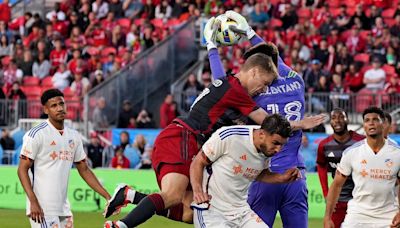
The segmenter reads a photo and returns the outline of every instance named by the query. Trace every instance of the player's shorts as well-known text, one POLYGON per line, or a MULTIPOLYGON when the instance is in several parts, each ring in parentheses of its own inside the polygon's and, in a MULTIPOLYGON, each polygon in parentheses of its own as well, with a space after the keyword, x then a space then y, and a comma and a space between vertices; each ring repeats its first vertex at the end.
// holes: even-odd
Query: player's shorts
POLYGON ((305 171, 301 170, 303 178, 294 182, 285 184, 272 184, 256 181, 251 184, 249 192, 248 202, 252 210, 254 210, 263 220, 267 224, 271 227, 273 226, 277 212, 278 210, 285 228, 308 228, 308 201, 307 203, 308 192, 306 184, 305 171))
POLYGON ((203 210, 193 209, 194 213, 193 222, 195 228, 205 228, 203 227, 212 228, 212 227, 219 228, 229 228, 233 227, 250 228, 264 228, 269 227, 263 221, 255 212, 250 209, 245 211, 243 211, 229 215, 223 214, 211 206, 209 210, 203 210))
POLYGON ((347 213, 343 223, 342 222, 341 228, 389 228, 392 223, 393 218, 394 218, 398 211, 398 209, 393 207, 393 211, 388 210, 384 215, 378 215, 374 213, 371 211, 369 216, 362 214, 358 214, 349 212, 347 213))
POLYGON ((337 202, 335 209, 331 217, 331 219, 333 222, 335 226, 335 228, 340 228, 345 218, 347 209, 347 202, 337 202))
POLYGON ((45 216, 45 220, 43 223, 39 223, 35 222, 31 219, 28 220, 30 220, 31 228, 41 228, 45 227, 50 228, 73 228, 73 216, 45 216))
POLYGON ((156 139, 154 145, 154 149, 152 155, 152 164, 155 171, 158 183, 161 188, 161 181, 164 176, 169 173, 179 173, 184 175, 190 178, 190 165, 195 155, 198 153, 199 149, 197 142, 196 136, 191 132, 187 129, 180 125, 175 123, 172 123, 162 130, 156 139))

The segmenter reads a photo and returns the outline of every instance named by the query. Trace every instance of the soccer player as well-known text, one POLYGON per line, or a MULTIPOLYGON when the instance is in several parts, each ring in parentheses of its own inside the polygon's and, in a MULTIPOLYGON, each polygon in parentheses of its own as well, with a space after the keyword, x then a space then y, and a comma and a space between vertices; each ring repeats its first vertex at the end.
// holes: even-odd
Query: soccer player
POLYGON ((396 182, 400 177, 400 147, 386 140, 383 135, 384 113, 380 108, 370 107, 363 111, 363 126, 367 138, 346 149, 343 153, 342 158, 337 168, 334 180, 330 187, 326 201, 327 202, 324 220, 324 228, 333 228, 334 224, 332 220, 332 215, 343 186, 350 174, 354 182, 353 198, 348 203, 347 213, 341 227, 344 228, 373 228, 400 227, 400 215, 398 207, 398 199, 396 199, 394 191, 396 182))
POLYGON ((103 188, 96 177, 86 164, 86 155, 83 149, 82 141, 79 134, 74 130, 64 126, 64 121, 66 113, 66 108, 63 93, 56 89, 51 89, 44 92, 41 97, 44 112, 49 116, 46 121, 31 129, 24 135, 19 167, 18 168, 18 175, 27 196, 27 214, 30 219, 31 228, 54 227, 64 228, 73 227, 73 219, 69 203, 67 199, 67 190, 70 171, 74 163, 80 175, 91 188, 102 196, 107 200, 111 198, 107 191, 103 188))
POLYGON ((389 137, 390 132, 392 123, 392 118, 390 114, 391 113, 385 112, 384 113, 385 115, 384 128, 383 132, 384 138, 397 145, 398 145, 398 143, 389 137))
MULTIPOLYGON (((317 169, 324 197, 326 199, 328 192, 328 177, 327 173, 331 172, 333 179, 335 176, 336 168, 340 161, 344 150, 359 141, 363 140, 366 137, 348 129, 348 118, 347 114, 343 109, 335 108, 330 112, 330 124, 334 132, 334 133, 321 141, 318 146, 317 159, 317 169)), ((347 207, 347 203, 352 197, 352 192, 355 186, 350 175, 344 184, 337 203, 336 208, 332 215, 332 220, 335 225, 335 228, 339 228, 345 218, 347 207)))
POLYGON ((193 204, 194 212, 194 221, 195 227, 240 227, 247 228, 268 227, 251 209, 247 202, 247 192, 251 182, 254 180, 270 183, 282 183, 296 180, 300 174, 297 168, 288 169, 284 174, 273 173, 268 169, 270 157, 278 153, 286 142, 291 133, 290 123, 284 118, 277 114, 267 116, 261 126, 236 126, 224 127, 216 131, 211 137, 203 146, 201 152, 197 155, 192 163, 190 170, 190 174, 195 204, 193 204), (206 203, 208 207, 199 207, 198 204, 206 203))
MULTIPOLYGON (((282 152, 271 158, 271 171, 281 173, 292 167, 298 167, 302 173, 302 178, 292 183, 276 184, 271 184, 255 181, 251 186, 249 192, 248 202, 253 210, 263 219, 266 224, 272 227, 276 216, 277 211, 279 211, 284 225, 284 227, 297 227, 304 228, 308 227, 308 214, 307 191, 305 176, 305 164, 300 152, 302 136, 302 131, 297 128, 282 149, 282 152)), ((288 121, 298 121, 304 119, 304 106, 305 108, 304 93, 305 88, 303 80, 297 73, 287 66, 279 56, 278 50, 274 44, 266 44, 263 39, 259 37, 249 25, 244 17, 233 11, 226 11, 226 16, 239 23, 237 28, 233 28, 238 32, 246 35, 253 47, 246 52, 244 57, 248 58, 257 53, 263 53, 271 56, 278 68, 279 76, 273 83, 266 88, 266 92, 260 94, 254 98, 258 106, 262 108, 270 114, 278 113, 284 116, 288 121)))
MULTIPOLYGON (((156 139, 152 156, 153 166, 161 192, 149 195, 139 193, 125 186, 117 188, 113 197, 106 209, 105 216, 109 216, 128 203, 138 204, 135 209, 119 222, 106 222, 105 227, 134 227, 144 222, 156 213, 174 220, 191 223, 193 219, 192 212, 189 207, 192 197, 191 188, 187 189, 189 182, 189 170, 192 159, 198 152, 198 144, 203 144, 213 131, 220 127, 228 112, 234 110, 260 124, 268 114, 257 106, 251 97, 264 92, 267 85, 277 78, 277 71, 271 57, 261 53, 257 53, 248 58, 243 65, 239 73, 234 76, 225 77, 215 81, 199 95, 192 106, 188 116, 178 118, 158 135, 156 139)), ((209 52, 211 64, 221 64, 218 54, 215 41, 215 33, 217 29, 214 25, 215 18, 211 18, 206 25, 206 31, 212 31, 205 34, 209 52)), ((311 128, 321 123, 325 117, 315 116, 301 121, 291 122, 291 126, 296 129, 305 128, 311 128)))

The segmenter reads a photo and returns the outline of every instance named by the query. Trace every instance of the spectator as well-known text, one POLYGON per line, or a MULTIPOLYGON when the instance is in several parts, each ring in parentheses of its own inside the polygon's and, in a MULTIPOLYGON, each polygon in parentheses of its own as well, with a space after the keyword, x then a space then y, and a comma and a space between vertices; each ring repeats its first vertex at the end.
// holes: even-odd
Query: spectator
POLYGON ((0 144, 4 152, 2 160, 2 164, 11 164, 12 162, 12 158, 15 148, 15 142, 13 138, 11 136, 10 138, 9 130, 5 128, 3 128, 2 131, 2 135, 0 140, 0 144))
POLYGON ((328 36, 333 29, 338 29, 336 25, 333 17, 329 14, 327 14, 321 25, 319 29, 319 33, 324 36, 328 36))
POLYGON ((345 31, 346 30, 348 25, 350 21, 350 18, 347 13, 347 9, 346 5, 342 5, 341 7, 340 5, 340 12, 336 18, 335 20, 336 24, 341 31, 345 31))
POLYGON ((395 37, 399 37, 400 35, 400 14, 395 17, 395 22, 390 29, 390 33, 395 37))
MULTIPOLYGON (((128 128, 131 118, 136 119, 137 115, 138 114, 134 112, 131 102, 128 100, 124 100, 122 108, 122 110, 119 115, 118 121, 117 128, 128 128)), ((134 125, 130 127, 135 127, 135 123, 134 125)))
POLYGON ((352 30, 351 31, 351 35, 347 38, 346 42, 346 46, 348 47, 350 53, 354 55, 354 54, 363 52, 365 48, 365 42, 363 38, 359 35, 359 30, 358 28, 353 26, 352 30))
POLYGON ((386 83, 384 89, 386 94, 393 95, 395 95, 400 94, 400 85, 399 76, 397 74, 393 74, 395 75, 391 76, 388 83, 386 83))
POLYGON ((0 21, 2 21, 6 23, 10 22, 11 18, 11 7, 9 1, 10 0, 3 0, 2 4, 1 2, 0 5, 0 21))
POLYGON ((134 141, 132 145, 133 148, 137 150, 137 152, 139 155, 143 155, 145 151, 145 148, 147 143, 145 138, 144 135, 140 134, 137 134, 134 141))
POLYGON ((372 27, 372 33, 374 37, 378 37, 382 35, 383 33, 383 29, 384 31, 385 26, 383 22, 383 19, 381 17, 377 17, 375 20, 375 22, 373 26, 372 27))
POLYGON ((264 11, 261 8, 261 7, 260 3, 256 3, 254 6, 254 11, 251 12, 250 17, 250 21, 253 25, 257 26, 262 25, 268 21, 270 19, 268 13, 264 11))
POLYGON ((308 68, 304 73, 304 78, 306 89, 309 92, 313 92, 317 85, 319 81, 319 78, 323 76, 328 76, 328 73, 321 69, 321 62, 317 59, 313 59, 311 62, 311 68, 308 68))
POLYGON ((84 96, 86 95, 90 88, 90 84, 89 80, 85 77, 83 77, 81 72, 77 71, 78 72, 74 74, 74 80, 71 85, 71 89, 75 94, 77 96, 83 99, 84 96))
POLYGON ((92 168, 101 167, 102 167, 103 159, 103 152, 104 148, 100 143, 100 141, 96 132, 93 132, 90 136, 90 143, 87 147, 87 155, 91 162, 92 166, 92 168))
POLYGON ((51 66, 50 62, 45 58, 45 54, 41 52, 38 56, 38 60, 34 62, 32 69, 32 72, 34 77, 39 77, 37 78, 42 79, 50 74, 51 66))
POLYGON ((13 52, 12 47, 9 43, 7 36, 3 34, 2 36, 1 34, 0 41, 0 57, 6 56, 10 56, 12 53, 13 52))
POLYGON ((364 75, 363 83, 366 85, 366 89, 371 91, 376 92, 384 89, 384 84, 386 79, 386 75, 385 71, 381 68, 381 63, 379 59, 375 58, 372 63, 373 68, 366 71, 364 75))
POLYGON ((90 8, 90 4, 88 3, 83 3, 80 9, 79 10, 78 16, 79 18, 79 24, 81 31, 86 31, 90 23, 89 14, 91 13, 90 8))
POLYGON ((102 83, 104 80, 104 76, 102 70, 96 70, 94 73, 94 78, 91 84, 91 87, 94 88, 98 85, 102 83))
POLYGON ((315 49, 314 58, 315 59, 319 60, 324 67, 327 64, 329 56, 328 45, 327 41, 322 39, 318 47, 315 49))
POLYGON ((143 49, 145 50, 151 48, 153 45, 154 47, 153 34, 152 36, 153 31, 153 27, 152 29, 151 25, 146 25, 144 29, 143 38, 143 45, 144 43, 143 49))
POLYGON ((360 72, 361 68, 361 64, 359 63, 354 63, 350 65, 349 68, 348 72, 346 74, 344 82, 345 91, 350 92, 357 92, 364 87, 363 78, 364 78, 362 73, 360 72))
POLYGON ((160 108, 160 128, 164 128, 168 126, 176 117, 175 112, 176 111, 172 109, 173 96, 170 94, 168 94, 165 98, 160 108))
POLYGON ((31 52, 28 48, 27 50, 24 51, 23 56, 23 60, 17 62, 18 68, 20 68, 22 71, 24 76, 32 76, 33 60, 31 52))
POLYGON ((125 47, 126 44, 125 35, 122 33, 121 26, 117 25, 113 28, 110 42, 110 46, 111 46, 117 49, 120 47, 125 47))
POLYGON ((171 17, 172 12, 172 8, 169 4, 167 0, 162 0, 161 3, 162 4, 158 4, 155 9, 155 18, 167 20, 171 17))
POLYGON ((137 128, 141 129, 146 128, 148 129, 155 128, 155 126, 154 122, 151 118, 148 113, 145 109, 142 109, 139 113, 137 118, 136 119, 136 124, 137 128))
POLYGON ((349 24, 350 28, 351 27, 356 24, 355 23, 356 17, 362 24, 362 29, 366 30, 369 29, 368 18, 365 13, 363 9, 363 8, 362 4, 358 4, 356 7, 356 9, 355 13, 351 18, 349 24))
POLYGON ((183 87, 183 92, 184 98, 185 110, 189 110, 190 107, 193 103, 196 98, 199 94, 204 88, 197 80, 195 75, 193 73, 191 74, 190 74, 186 82, 183 87))
POLYGON ((26 95, 25 94, 20 88, 20 86, 18 82, 14 82, 12 86, 12 88, 8 96, 8 98, 15 101, 20 100, 24 100, 26 99, 26 95))
POLYGON ((113 71, 115 59, 115 55, 114 53, 110 53, 108 56, 108 57, 107 61, 103 64, 103 68, 102 68, 104 73, 107 75, 111 75, 113 71))
POLYGON ((152 163, 151 158, 153 150, 153 147, 151 145, 147 144, 145 148, 145 152, 142 154, 141 159, 141 164, 140 169, 151 169, 152 167, 152 163))
POLYGON ((52 80, 53 86, 58 89, 62 91, 67 87, 70 85, 71 72, 68 70, 65 63, 60 63, 60 64, 56 73, 53 75, 52 80))
POLYGON ((219 8, 222 4, 223 3, 219 0, 210 0, 208 1, 207 1, 204 7, 204 14, 207 16, 216 16, 219 10, 219 8))
POLYGON ((281 21, 283 22, 282 29, 286 30, 286 29, 294 27, 298 22, 298 17, 296 12, 294 8, 291 4, 285 4, 285 8, 281 16, 281 21))
POLYGON ((122 131, 119 136, 120 136, 120 143, 119 147, 122 147, 120 148, 125 149, 128 145, 129 147, 130 141, 130 136, 128 132, 126 131, 122 131))
POLYGON ((78 27, 82 30, 81 31, 84 29, 82 25, 79 23, 83 23, 83 21, 81 21, 77 12, 76 11, 72 11, 69 16, 69 21, 68 25, 67 34, 69 35, 71 34, 74 27, 78 27))
POLYGON ((368 20, 366 21, 368 24, 368 29, 371 29, 375 22, 376 18, 380 16, 380 12, 376 6, 375 5, 371 5, 373 6, 370 6, 370 14, 368 18, 367 16, 368 20))
POLYGON ((96 131, 99 130, 103 130, 109 127, 109 124, 107 116, 105 110, 106 106, 106 102, 104 97, 100 97, 97 102, 97 105, 93 112, 92 117, 93 127, 96 131))
POLYGON ((387 49, 386 57, 386 61, 388 65, 392 65, 393 66, 397 62, 397 58, 395 50, 393 47, 394 46, 389 46, 387 49))
POLYGON ((139 35, 140 35, 138 28, 139 27, 135 24, 132 24, 129 32, 126 36, 126 47, 131 48, 133 48, 135 41, 136 43, 139 39, 139 35))
POLYGON ((250 0, 246 1, 241 11, 241 14, 245 17, 249 18, 252 12, 254 12, 255 6, 255 0, 250 0))
POLYGON ((111 163, 111 167, 117 169, 128 169, 130 166, 130 161, 125 157, 123 148, 119 147, 118 147, 115 152, 115 156, 112 159, 111 163))
POLYGON ((68 57, 67 50, 63 49, 62 45, 62 41, 60 39, 56 39, 55 41, 54 39, 54 47, 55 47, 50 53, 50 60, 53 72, 57 70, 58 66, 62 63, 65 63, 68 57))
POLYGON ((345 70, 347 70, 349 67, 352 62, 353 64, 353 58, 348 52, 348 48, 345 46, 343 46, 338 52, 337 54, 335 63, 343 65, 345 70))
POLYGON ((18 69, 16 64, 15 60, 11 59, 9 65, 5 70, 3 76, 5 93, 8 94, 8 93, 11 88, 13 83, 19 81, 17 82, 21 82, 22 81, 23 73, 21 69, 18 69))
POLYGON ((210 85, 212 81, 211 78, 210 71, 203 71, 202 78, 201 76, 203 86, 206 88, 210 85))
POLYGON ((175 0, 175 3, 172 8, 171 16, 172 18, 176 18, 179 19, 179 18, 183 13, 185 9, 185 8, 184 4, 182 0, 175 0))
POLYGON ((153 1, 151 0, 146 0, 146 4, 144 5, 143 10, 141 16, 142 18, 146 18, 150 20, 155 18, 155 6, 153 5, 153 1))
POLYGON ((86 44, 87 46, 87 41, 85 37, 82 33, 80 27, 76 26, 72 28, 72 30, 69 39, 66 40, 66 45, 68 48, 77 49, 77 50, 85 48, 86 44))
POLYGON ((119 0, 111 0, 109 6, 109 12, 112 12, 114 14, 115 18, 119 19, 124 17, 123 3, 119 0))
POLYGON ((125 16, 128 18, 138 18, 143 9, 143 5, 141 0, 124 0, 123 5, 123 9, 125 12, 125 16))
POLYGON ((116 19, 115 21, 114 13, 112 12, 108 12, 107 17, 101 21, 101 26, 105 31, 110 32, 113 30, 114 26, 118 25, 117 24, 116 19))
POLYGON ((103 0, 95 0, 92 4, 92 10, 95 14, 97 19, 101 19, 105 18, 109 11, 109 6, 107 2, 103 0))

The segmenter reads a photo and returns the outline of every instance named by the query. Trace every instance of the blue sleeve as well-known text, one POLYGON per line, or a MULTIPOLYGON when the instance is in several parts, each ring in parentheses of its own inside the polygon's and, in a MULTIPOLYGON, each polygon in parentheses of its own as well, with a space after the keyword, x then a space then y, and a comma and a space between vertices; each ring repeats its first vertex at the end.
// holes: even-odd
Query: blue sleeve
POLYGON ((226 72, 224 70, 220 57, 218 53, 218 49, 214 48, 210 50, 209 50, 208 54, 210 65, 212 75, 213 79, 218 79, 222 78, 226 76, 226 72))

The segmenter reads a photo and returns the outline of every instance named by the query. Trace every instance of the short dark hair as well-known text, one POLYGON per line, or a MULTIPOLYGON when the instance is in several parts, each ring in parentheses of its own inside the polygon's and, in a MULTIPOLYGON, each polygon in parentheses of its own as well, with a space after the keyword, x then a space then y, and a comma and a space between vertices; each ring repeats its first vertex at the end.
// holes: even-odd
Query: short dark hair
POLYGON ((365 116, 366 115, 372 113, 378 114, 381 118, 383 120, 385 119, 385 115, 383 110, 381 108, 375 107, 370 107, 364 110, 362 115, 364 120, 365 116))
POLYGON ((347 112, 343 109, 338 107, 335 108, 333 108, 330 114, 332 114, 334 112, 343 112, 347 118, 348 116, 347 112))
POLYGON ((261 129, 272 135, 273 134, 277 134, 281 136, 282 137, 287 138, 291 136, 292 132, 292 130, 289 121, 288 121, 283 117, 278 114, 274 114, 267 116, 264 120, 261 125, 261 129))
POLYGON ((64 95, 60 90, 56 89, 50 89, 48 90, 44 91, 41 97, 41 104, 44 106, 47 102, 48 100, 59 96, 64 97, 64 95))
POLYGON ((261 43, 259 44, 254 46, 249 49, 245 52, 243 56, 245 60, 249 58, 251 56, 257 53, 261 53, 266 55, 270 57, 275 65, 276 66, 278 66, 278 61, 279 51, 277 47, 272 43, 261 43))
POLYGON ((392 124, 392 115, 391 117, 390 113, 386 112, 384 112, 385 120, 387 120, 390 125, 392 124))

